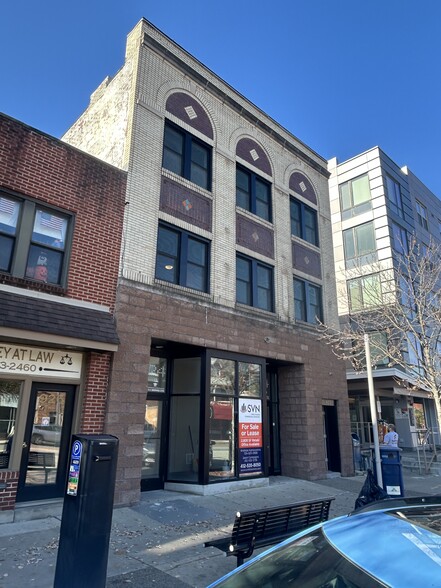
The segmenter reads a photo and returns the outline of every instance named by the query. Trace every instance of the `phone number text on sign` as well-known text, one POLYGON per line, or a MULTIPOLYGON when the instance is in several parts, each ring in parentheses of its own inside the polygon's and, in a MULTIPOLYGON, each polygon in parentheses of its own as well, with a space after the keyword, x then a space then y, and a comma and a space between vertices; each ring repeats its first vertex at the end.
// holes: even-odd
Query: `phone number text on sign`
POLYGON ((0 370, 14 371, 25 372, 36 372, 38 368, 35 364, 21 363, 17 363, 13 362, 9 363, 5 362, 0 362, 0 370))

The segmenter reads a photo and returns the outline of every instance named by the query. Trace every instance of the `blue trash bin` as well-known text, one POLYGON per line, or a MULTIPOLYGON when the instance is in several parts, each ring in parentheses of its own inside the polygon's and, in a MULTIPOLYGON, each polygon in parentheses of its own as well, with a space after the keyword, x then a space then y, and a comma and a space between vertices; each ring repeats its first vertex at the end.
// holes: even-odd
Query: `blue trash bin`
MULTIPOLYGON (((397 447, 385 446, 380 446, 380 453, 381 467, 383 482, 383 488, 390 497, 404 497, 404 487, 402 471, 401 454, 401 449, 397 447)), ((378 484, 376 473, 375 454, 373 450, 373 469, 375 478, 378 484)))

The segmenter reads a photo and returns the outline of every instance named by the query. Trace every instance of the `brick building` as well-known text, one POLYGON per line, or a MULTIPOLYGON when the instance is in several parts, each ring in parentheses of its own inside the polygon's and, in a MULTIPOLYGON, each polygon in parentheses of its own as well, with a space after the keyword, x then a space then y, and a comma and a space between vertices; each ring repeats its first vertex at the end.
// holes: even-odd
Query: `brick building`
POLYGON ((213 492, 227 484, 264 484, 272 473, 317 480, 331 470, 347 475, 353 472, 348 403, 344 367, 317 338, 316 315, 333 325, 338 322, 331 234, 327 162, 144 19, 129 34, 124 65, 113 78, 107 78, 92 95, 89 107, 69 130, 63 140, 128 171, 127 205, 117 304, 117 323, 121 344, 113 366, 106 429, 120 438, 119 469, 115 503, 131 503, 139 500, 139 489, 166 488, 198 492, 213 492))
POLYGON ((126 173, 4 115, 0 117, 0 521, 13 520, 15 504, 63 496, 71 432, 100 433, 104 430, 109 372, 112 357, 118 346, 114 312, 126 188, 126 173))

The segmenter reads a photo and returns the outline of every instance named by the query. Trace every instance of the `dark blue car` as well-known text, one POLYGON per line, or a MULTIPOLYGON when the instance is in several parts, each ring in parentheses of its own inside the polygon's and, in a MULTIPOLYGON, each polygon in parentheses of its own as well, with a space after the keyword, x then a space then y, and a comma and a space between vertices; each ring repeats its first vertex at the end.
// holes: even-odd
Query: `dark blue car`
POLYGON ((264 588, 368 588, 384 586, 400 588, 441 588, 441 496, 433 497, 391 499, 374 503, 351 514, 328 521, 300 533, 263 553, 212 584, 208 587, 242 588, 254 586, 264 588))

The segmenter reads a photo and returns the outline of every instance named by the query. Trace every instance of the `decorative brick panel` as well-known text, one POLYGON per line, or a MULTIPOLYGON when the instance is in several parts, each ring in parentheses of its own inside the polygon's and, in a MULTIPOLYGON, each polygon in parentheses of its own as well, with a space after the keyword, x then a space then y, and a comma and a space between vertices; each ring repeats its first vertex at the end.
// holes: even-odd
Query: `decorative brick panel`
POLYGON ((304 246, 297 242, 293 242, 292 246, 293 268, 298 270, 311 276, 320 279, 321 277, 321 259, 319 253, 309 248, 304 246))
POLYGON ((213 129, 208 116, 201 105, 191 95, 181 92, 175 92, 166 100, 166 110, 210 139, 213 139, 213 129))
POLYGON ((317 197, 315 193, 314 189, 309 179, 303 174, 299 172, 294 172, 291 176, 289 182, 289 189, 304 197, 312 203, 317 205, 317 197))
POLYGON ((257 253, 264 255, 274 260, 274 234, 273 230, 238 213, 236 215, 236 240, 237 244, 257 253))
POLYGON ((271 176, 272 174, 271 166, 267 156, 262 148, 255 140, 248 138, 243 138, 239 140, 236 149, 236 155, 240 157, 254 167, 271 176))
POLYGON ((160 210, 206 230, 211 232, 212 228, 212 204, 211 200, 163 176, 161 182, 160 210))

